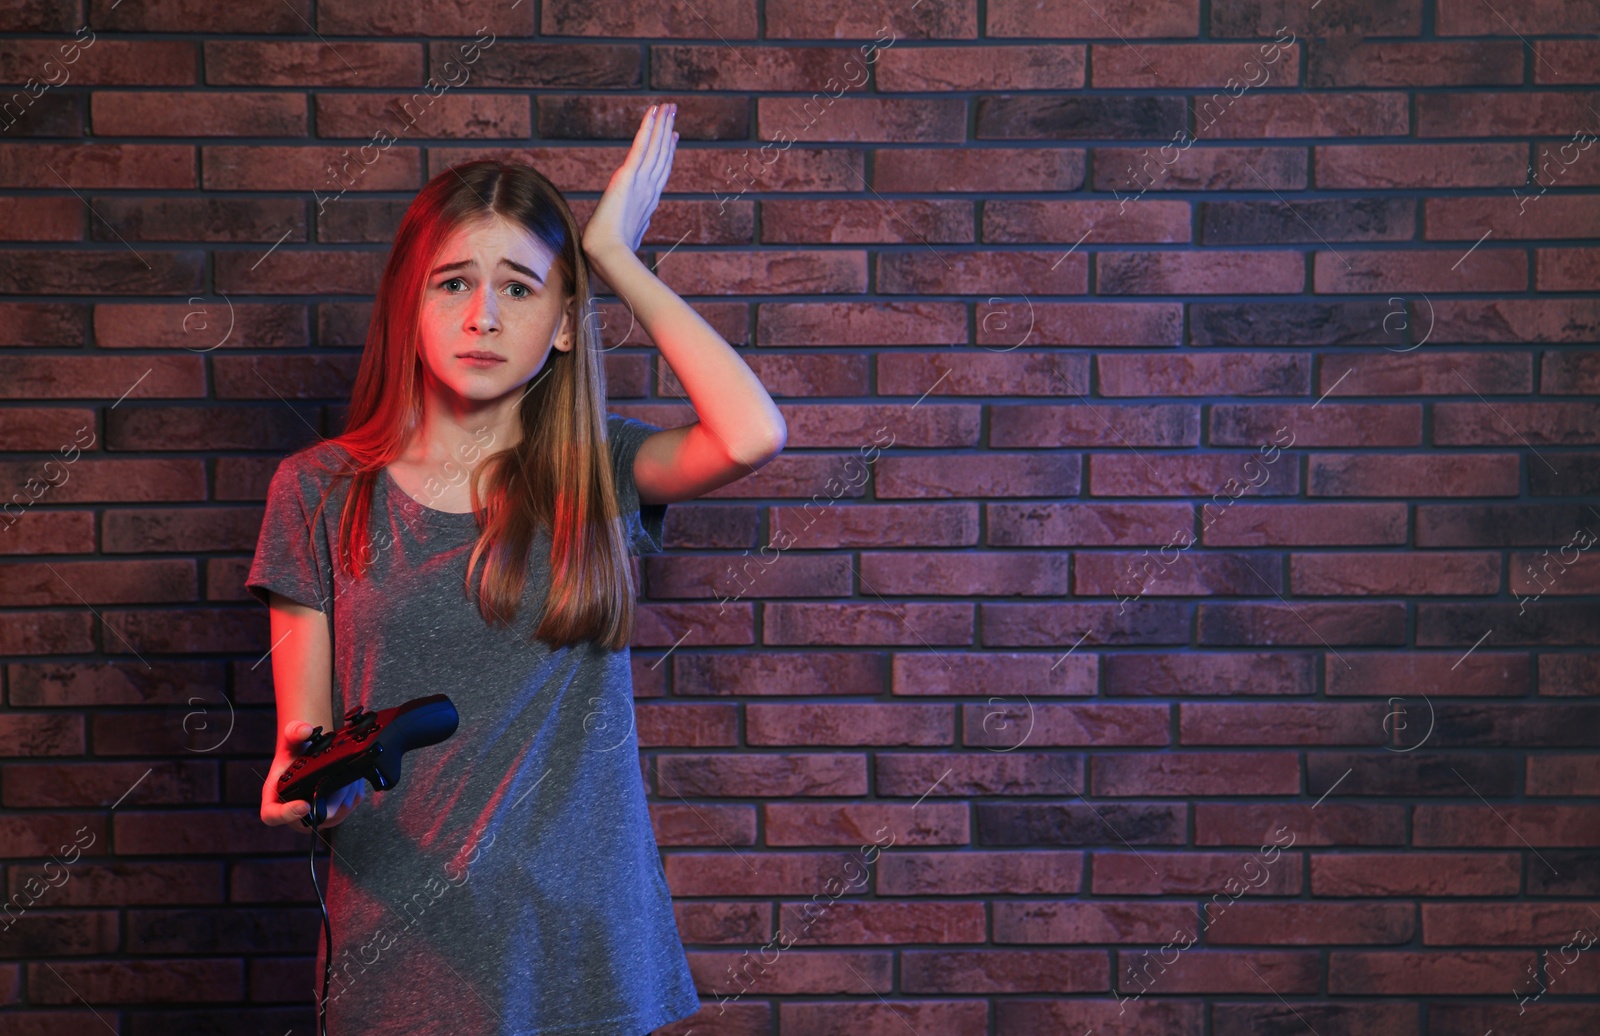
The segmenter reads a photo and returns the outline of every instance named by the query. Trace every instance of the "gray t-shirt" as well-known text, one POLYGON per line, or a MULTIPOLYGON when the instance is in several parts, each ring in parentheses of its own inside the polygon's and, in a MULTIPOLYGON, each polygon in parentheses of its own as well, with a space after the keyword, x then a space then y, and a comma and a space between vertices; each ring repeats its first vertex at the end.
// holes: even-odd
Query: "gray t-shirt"
MULTIPOLYGON (((308 456, 345 457, 334 445, 322 442, 285 458, 271 479, 263 524, 246 588, 266 604, 268 589, 332 614, 334 725, 357 703, 374 711, 442 691, 459 711, 459 727, 449 740, 408 753, 398 785, 373 793, 328 835, 333 852, 326 892, 333 939, 333 975, 327 991, 329 1036, 494 1034, 498 1036, 639 1036, 700 1010, 646 806, 639 766, 629 651, 604 652, 592 643, 558 650, 528 639, 549 586, 548 534, 535 536, 521 608, 512 627, 489 628, 464 590, 466 566, 478 531, 475 516, 434 510, 412 499, 383 471, 373 491, 372 568, 356 581, 331 556, 349 480, 339 480, 308 546, 309 522, 325 483, 308 456)), ((639 505, 632 460, 654 425, 608 413, 605 423, 632 554, 660 549, 666 505, 639 505)), ((320 987, 326 953, 320 929, 309 1000, 320 987)))

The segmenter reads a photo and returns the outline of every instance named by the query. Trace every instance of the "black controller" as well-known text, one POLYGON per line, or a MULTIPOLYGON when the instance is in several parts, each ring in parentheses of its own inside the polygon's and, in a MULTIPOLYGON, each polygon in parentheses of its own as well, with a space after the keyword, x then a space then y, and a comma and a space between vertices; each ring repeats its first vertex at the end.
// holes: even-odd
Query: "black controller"
POLYGON ((440 743, 455 733, 460 719, 452 702, 444 693, 417 698, 396 707, 370 712, 359 706, 346 713, 344 725, 335 732, 325 732, 319 725, 312 731, 307 749, 278 778, 279 801, 305 800, 312 805, 313 813, 301 818, 302 825, 313 828, 326 820, 326 797, 365 777, 375 790, 388 790, 400 780, 402 755, 415 748, 440 743))

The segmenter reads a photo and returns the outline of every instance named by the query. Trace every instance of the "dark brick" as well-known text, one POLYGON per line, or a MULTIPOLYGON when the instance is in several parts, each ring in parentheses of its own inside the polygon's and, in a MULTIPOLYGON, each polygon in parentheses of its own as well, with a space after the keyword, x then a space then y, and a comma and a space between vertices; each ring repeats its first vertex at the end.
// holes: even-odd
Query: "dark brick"
POLYGON ((1333 241, 1408 240, 1416 233, 1416 205, 1410 199, 1348 199, 1305 200, 1289 203, 1276 201, 1248 202, 1206 202, 1199 205, 1200 243, 1208 245, 1235 245, 1277 243, 1309 243, 1333 241))

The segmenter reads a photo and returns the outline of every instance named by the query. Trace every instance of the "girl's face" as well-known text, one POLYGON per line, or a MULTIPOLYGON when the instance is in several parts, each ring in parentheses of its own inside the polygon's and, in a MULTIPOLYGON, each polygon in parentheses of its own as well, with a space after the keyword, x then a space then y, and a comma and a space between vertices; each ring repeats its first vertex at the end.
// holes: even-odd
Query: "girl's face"
POLYGON ((446 240, 426 283, 420 318, 420 345, 424 366, 432 378, 461 401, 491 402, 523 388, 543 367, 552 348, 570 352, 573 344, 566 285, 548 247, 524 228, 499 217, 460 228, 446 240))

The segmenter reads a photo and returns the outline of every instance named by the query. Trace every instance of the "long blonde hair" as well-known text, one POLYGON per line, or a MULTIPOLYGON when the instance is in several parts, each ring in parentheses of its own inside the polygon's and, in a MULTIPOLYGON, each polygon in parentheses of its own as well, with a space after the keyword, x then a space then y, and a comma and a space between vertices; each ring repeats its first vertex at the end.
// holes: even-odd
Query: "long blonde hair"
MULTIPOLYGON (((605 650, 621 650, 631 638, 635 595, 627 534, 614 489, 610 450, 606 444, 604 371, 581 235, 569 205, 551 180, 524 163, 478 160, 448 168, 430 180, 411 203, 400 224, 377 293, 344 432, 329 441, 348 454, 349 464, 328 473, 351 481, 334 556, 355 579, 364 575, 371 552, 370 517, 374 485, 386 466, 400 456, 423 414, 423 369, 419 349, 419 320, 429 272, 449 236, 462 226, 497 215, 523 227, 551 250, 568 291, 568 316, 574 343, 570 351, 553 350, 518 405, 521 442, 490 454, 473 470, 469 489, 480 532, 468 564, 465 591, 473 597, 475 569, 485 562, 476 584, 478 609, 489 624, 509 625, 516 615, 526 581, 528 557, 537 528, 549 533, 551 586, 533 638, 556 648, 591 640, 605 650)), ((319 516, 336 482, 331 482, 317 509, 319 516)))

